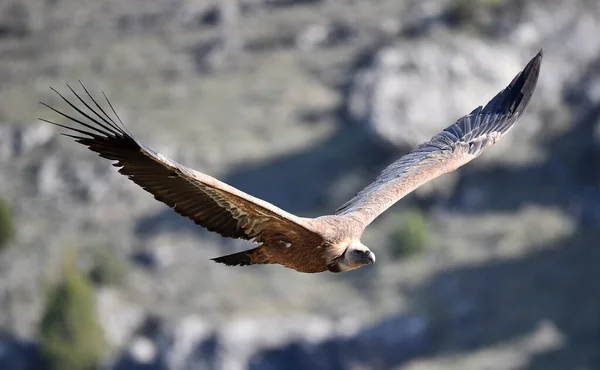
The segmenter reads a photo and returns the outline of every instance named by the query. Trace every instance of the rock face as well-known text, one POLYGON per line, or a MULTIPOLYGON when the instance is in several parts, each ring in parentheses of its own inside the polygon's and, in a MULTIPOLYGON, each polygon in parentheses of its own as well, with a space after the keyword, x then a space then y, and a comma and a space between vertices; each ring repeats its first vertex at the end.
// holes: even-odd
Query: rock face
POLYGON ((97 292, 97 306, 99 318, 104 330, 108 344, 113 347, 119 348, 124 346, 143 321, 145 317, 143 309, 127 300, 120 291, 110 288, 103 288, 97 292))
POLYGON ((339 369, 366 366, 372 364, 381 369, 393 367, 415 357, 428 353, 431 349, 428 319, 416 316, 392 318, 372 327, 360 328, 353 324, 319 317, 268 318, 255 320, 237 320, 217 328, 211 328, 210 324, 196 317, 188 316, 172 327, 167 327, 156 338, 134 337, 123 359, 118 359, 116 369, 169 369, 173 370, 216 369, 236 370, 241 369, 339 369))
POLYGON ((28 35, 31 31, 28 10, 25 4, 15 1, 7 1, 2 4, 0 8, 0 37, 6 38, 15 37, 23 37, 28 35))
POLYGON ((29 154, 34 150, 45 145, 53 139, 55 135, 55 130, 50 126, 41 122, 37 122, 25 126, 15 125, 6 125, 0 126, 1 137, 0 142, 0 160, 7 160, 29 154))
POLYGON ((492 45, 474 37, 464 36, 446 38, 406 40, 383 48, 374 54, 372 63, 358 70, 354 77, 349 94, 347 108, 350 116, 362 125, 379 142, 397 151, 403 151, 415 147, 435 135, 441 127, 448 126, 455 120, 491 99, 489 95, 490 86, 495 86, 494 91, 503 88, 521 67, 522 59, 509 45, 492 45))
POLYGON ((0 5, 0 191, 16 220, 18 238, 0 254, 0 369, 41 369, 37 327, 46 289, 68 247, 79 245, 84 260, 88 249, 108 245, 129 258, 123 285, 97 289, 98 311, 111 349, 104 368, 113 370, 280 369, 479 369, 487 367, 543 369, 600 368, 597 354, 598 288, 600 256, 597 245, 600 222, 600 42, 600 2, 583 0, 481 1, 457 0, 396 1, 304 0, 177 0, 61 1, 10 0, 0 5), (32 103, 40 100, 68 110, 68 106, 48 90, 48 84, 66 92, 62 79, 74 85, 79 77, 96 93, 104 89, 131 132, 153 149, 305 217, 331 212, 371 181, 384 166, 494 96, 541 47, 545 52, 540 80, 532 104, 511 135, 466 167, 422 188, 373 223, 364 239, 381 257, 376 265, 347 274, 306 276, 272 266, 234 269, 212 264, 210 258, 250 247, 247 242, 221 239, 175 214, 115 171, 108 163, 58 134, 58 130, 35 119, 61 120, 53 112, 32 103), (432 241, 420 255, 392 260, 390 248, 399 243, 397 215, 417 205, 431 225, 432 241), (547 323, 558 340, 544 341, 535 335, 540 322, 547 323))

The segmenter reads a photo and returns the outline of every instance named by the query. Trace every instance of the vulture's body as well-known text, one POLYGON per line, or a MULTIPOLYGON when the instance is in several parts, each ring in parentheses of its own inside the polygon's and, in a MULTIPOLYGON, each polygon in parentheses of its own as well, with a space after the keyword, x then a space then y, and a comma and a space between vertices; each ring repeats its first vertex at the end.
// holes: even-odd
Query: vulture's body
POLYGON ((212 177, 179 164, 150 149, 137 141, 128 133, 108 100, 109 111, 102 108, 83 85, 81 85, 90 101, 85 100, 69 87, 81 105, 77 106, 58 93, 81 117, 77 118, 48 106, 77 125, 69 126, 44 120, 72 131, 68 135, 114 163, 121 173, 182 215, 189 218, 197 224, 225 237, 246 239, 258 244, 256 248, 213 259, 218 262, 230 265, 280 264, 297 271, 311 273, 327 271, 336 272, 348 271, 375 262, 375 255, 359 241, 365 228, 379 215, 400 199, 423 184, 458 168, 475 158, 487 147, 491 146, 511 129, 528 106, 537 82, 542 56, 541 50, 514 79, 484 107, 479 107, 463 117, 434 137, 384 169, 374 182, 337 210, 335 214, 312 219, 299 217, 241 191, 212 177))

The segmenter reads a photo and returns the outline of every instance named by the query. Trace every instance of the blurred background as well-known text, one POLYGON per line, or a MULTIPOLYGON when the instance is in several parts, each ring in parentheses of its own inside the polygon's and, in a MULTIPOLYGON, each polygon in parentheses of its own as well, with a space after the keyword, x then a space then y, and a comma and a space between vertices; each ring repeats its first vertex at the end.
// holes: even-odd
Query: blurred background
POLYGON ((464 370, 487 369, 571 370, 600 369, 600 5, 597 0, 418 0, 95 0, 3 0, 0 11, 0 369, 41 369, 180 370, 203 369, 331 369, 464 370), (377 264, 344 274, 300 274, 278 266, 231 268, 213 263, 209 258, 248 248, 248 243, 223 239, 194 226, 116 172, 109 162, 58 134, 59 130, 36 119, 62 120, 37 102, 68 108, 48 87, 52 86, 71 97, 65 84, 82 80, 97 98, 104 90, 127 126, 140 141, 181 163, 207 173, 303 217, 330 214, 376 176, 386 165, 496 95, 542 46, 545 54, 538 86, 529 109, 507 137, 470 164, 417 190, 375 221, 361 240, 378 255, 377 264))

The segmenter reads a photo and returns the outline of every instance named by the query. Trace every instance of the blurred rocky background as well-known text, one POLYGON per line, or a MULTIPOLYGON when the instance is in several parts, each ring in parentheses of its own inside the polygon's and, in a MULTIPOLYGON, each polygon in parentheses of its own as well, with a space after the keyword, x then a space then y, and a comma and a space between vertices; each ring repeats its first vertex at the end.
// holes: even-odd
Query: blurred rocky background
POLYGON ((155 370, 322 369, 473 370, 478 369, 581 370, 600 369, 600 7, 600 1, 516 0, 375 0, 4 0, 0 5, 0 364, 1 370, 66 369, 155 370), (277 266, 228 268, 208 259, 248 247, 244 242, 226 240, 197 228, 117 173, 111 165, 36 118, 61 119, 37 102, 68 108, 48 87, 67 93, 66 82, 76 87, 80 78, 97 97, 104 90, 130 130, 155 150, 305 217, 330 213, 373 179, 391 161, 496 95, 542 46, 545 52, 538 88, 526 115, 506 138, 469 165, 418 190, 375 221, 362 240, 378 254, 378 264, 345 274, 304 275, 277 266))

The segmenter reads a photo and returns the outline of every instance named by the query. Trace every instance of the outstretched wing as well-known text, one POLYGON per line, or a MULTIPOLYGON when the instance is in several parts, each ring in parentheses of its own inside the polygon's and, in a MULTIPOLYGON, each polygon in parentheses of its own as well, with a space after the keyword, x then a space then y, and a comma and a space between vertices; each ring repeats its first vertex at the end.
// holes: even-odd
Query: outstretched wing
POLYGON ((73 125, 69 126, 43 119, 41 120, 70 130, 70 133, 63 133, 103 157, 117 162, 113 165, 120 168, 119 172, 124 175, 150 193, 158 200, 173 208, 177 213, 190 219, 200 226, 226 237, 246 239, 261 243, 274 242, 301 244, 309 242, 319 245, 322 237, 312 227, 309 219, 301 218, 287 212, 263 200, 256 198, 212 177, 184 166, 156 152, 135 140, 126 130, 111 104, 105 96, 106 101, 118 123, 100 105, 80 82, 83 89, 91 102, 87 102, 68 85, 80 104, 78 106, 53 89, 63 100, 82 117, 77 118, 43 103, 47 107, 70 120, 73 125))
POLYGON ((350 216, 361 221, 365 227, 379 215, 403 197, 425 183, 454 170, 467 163, 482 153, 483 150, 496 142, 511 129, 528 106, 537 83, 542 57, 541 50, 512 81, 507 87, 499 93, 484 107, 478 107, 469 114, 463 117, 427 142, 421 145, 389 166, 369 185, 337 210, 336 214, 350 216))

